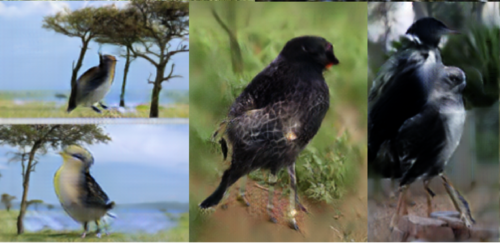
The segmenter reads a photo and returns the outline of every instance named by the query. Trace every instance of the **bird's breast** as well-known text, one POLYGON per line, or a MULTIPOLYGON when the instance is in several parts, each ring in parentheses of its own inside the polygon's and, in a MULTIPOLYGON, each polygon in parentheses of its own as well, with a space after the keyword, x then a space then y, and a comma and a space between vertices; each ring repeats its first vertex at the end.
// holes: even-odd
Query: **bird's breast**
POLYGON ((83 178, 83 174, 77 168, 73 168, 63 165, 57 172, 55 178, 55 182, 56 192, 61 203, 62 207, 68 206, 79 203, 80 190, 80 186, 82 182, 83 178))
POLYGON ((463 105, 458 105, 454 106, 446 107, 440 110, 440 114, 444 122, 445 129, 446 133, 446 139, 447 137, 446 145, 442 152, 443 157, 448 160, 454 152, 458 146, 463 132, 466 115, 465 109, 464 109, 463 105))

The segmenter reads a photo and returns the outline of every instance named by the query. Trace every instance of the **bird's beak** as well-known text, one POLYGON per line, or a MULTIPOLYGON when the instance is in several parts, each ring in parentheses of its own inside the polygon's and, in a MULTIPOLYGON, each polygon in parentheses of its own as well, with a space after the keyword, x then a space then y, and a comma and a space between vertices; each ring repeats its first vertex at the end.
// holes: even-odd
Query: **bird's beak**
POLYGON ((447 29, 446 32, 446 34, 453 34, 453 35, 457 34, 461 34, 459 31, 450 29, 447 29))

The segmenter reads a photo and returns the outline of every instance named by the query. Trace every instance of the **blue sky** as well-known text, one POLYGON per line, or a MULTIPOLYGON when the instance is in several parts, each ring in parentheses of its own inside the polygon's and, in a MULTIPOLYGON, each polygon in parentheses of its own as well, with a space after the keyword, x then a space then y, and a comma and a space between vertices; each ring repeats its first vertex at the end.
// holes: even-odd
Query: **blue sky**
MULTIPOLYGON (((95 163, 90 172, 112 200, 119 204, 174 201, 179 202, 189 202, 189 150, 188 125, 177 125, 137 124, 126 125, 116 124, 114 125, 104 125, 104 130, 113 140, 107 144, 100 144, 87 147, 94 156, 95 163)), ((46 155, 40 156, 36 171, 32 173, 28 199, 40 199, 52 204, 57 204, 58 202, 53 185, 53 176, 62 163, 62 158, 54 151, 49 151, 46 155)), ((20 199, 22 195, 21 168, 20 163, 6 163, 11 155, 6 153, 17 151, 13 148, 4 146, 0 148, 0 194, 8 193, 20 199)))
MULTIPOLYGON (((81 39, 75 37, 71 38, 53 31, 42 28, 42 21, 44 16, 52 15, 66 8, 74 10, 89 6, 100 6, 114 4, 118 7, 124 7, 128 2, 94 1, 14 1, 10 2, 0 1, 0 90, 61 90, 70 89, 69 85, 72 71, 72 63, 78 59, 81 45, 81 39)), ((152 90, 152 85, 147 83, 148 76, 154 77, 156 68, 142 58, 137 58, 132 64, 129 72, 127 88, 138 90, 152 90)), ((187 90, 189 86, 189 53, 182 53, 172 57, 176 65, 174 74, 181 74, 184 78, 176 78, 162 84, 165 89, 182 89, 187 90)), ((88 69, 98 64, 98 58, 99 44, 92 42, 86 54, 82 67, 79 72, 79 76, 88 69)), ((118 57, 117 70, 112 91, 120 91, 122 82, 125 59, 118 57)), ((101 49, 102 53, 118 56, 122 52, 119 47, 110 45, 102 45, 101 49)))

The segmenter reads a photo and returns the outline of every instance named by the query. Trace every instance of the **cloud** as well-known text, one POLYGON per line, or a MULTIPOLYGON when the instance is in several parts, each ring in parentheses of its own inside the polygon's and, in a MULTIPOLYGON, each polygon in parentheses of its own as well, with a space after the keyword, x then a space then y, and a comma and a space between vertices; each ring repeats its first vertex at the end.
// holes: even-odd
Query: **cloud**
POLYGON ((188 129, 187 125, 155 125, 138 124, 134 125, 111 125, 105 126, 105 130, 113 140, 106 145, 94 145, 89 147, 96 159, 103 162, 111 162, 138 163, 171 168, 187 168, 189 153, 189 146, 188 129))
POLYGON ((38 14, 47 15, 51 15, 70 7, 69 6, 68 3, 64 2, 56 1, 17 1, 8 3, 4 2, 0 2, 0 17, 15 18, 21 18, 32 15, 40 15, 38 14))

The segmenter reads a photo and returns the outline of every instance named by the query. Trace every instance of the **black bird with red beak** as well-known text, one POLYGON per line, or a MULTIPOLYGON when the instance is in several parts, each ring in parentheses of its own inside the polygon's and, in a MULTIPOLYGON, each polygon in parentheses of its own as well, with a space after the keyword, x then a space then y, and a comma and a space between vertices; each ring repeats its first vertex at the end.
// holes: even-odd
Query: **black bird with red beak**
MULTIPOLYGON (((253 79, 230 107, 227 119, 222 123, 220 128, 215 132, 214 137, 221 136, 220 144, 226 157, 228 143, 232 150, 230 169, 225 170, 218 188, 198 206, 202 208, 208 208, 217 205, 222 199, 227 189, 240 178, 255 170, 262 168, 270 170, 269 183, 269 203, 267 208, 271 221, 276 222, 273 211, 274 184, 278 181, 276 175, 280 169, 287 168, 291 181, 290 205, 287 218, 292 228, 298 230, 295 218, 297 206, 300 210, 307 211, 300 203, 298 198, 295 171, 295 162, 299 154, 317 133, 329 107, 329 90, 322 73, 330 67, 339 63, 334 54, 332 44, 321 37, 311 36, 303 36, 289 40, 276 59, 253 79)), ((240 190, 239 198, 249 206, 249 202, 244 197, 245 192, 244 183, 240 190)))

